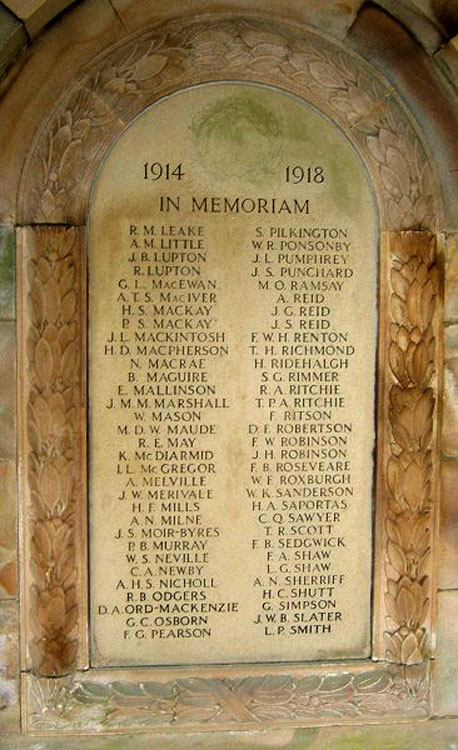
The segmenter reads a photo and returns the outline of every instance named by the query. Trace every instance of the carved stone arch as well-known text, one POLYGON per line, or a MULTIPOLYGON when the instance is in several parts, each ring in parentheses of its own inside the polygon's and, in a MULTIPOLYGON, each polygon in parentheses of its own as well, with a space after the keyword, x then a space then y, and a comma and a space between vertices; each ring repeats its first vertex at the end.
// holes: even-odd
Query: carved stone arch
POLYGON ((90 62, 70 90, 64 93, 51 114, 43 123, 27 156, 19 190, 18 215, 20 224, 55 223, 84 224, 90 187, 99 160, 112 140, 145 108, 165 95, 197 83, 231 80, 269 84, 288 91, 311 103, 338 124, 360 153, 374 179, 381 207, 382 228, 391 230, 435 228, 441 214, 437 182, 426 149, 396 94, 361 58, 313 31, 297 25, 261 20, 255 16, 218 18, 204 17, 173 20, 123 40, 90 62))
MULTIPOLYGON (((101 159, 115 139, 147 107, 167 94, 201 83, 223 81, 262 83, 285 90, 312 104, 336 124, 355 146, 373 179, 380 208, 381 230, 381 261, 379 371, 377 511, 373 657, 415 669, 410 698, 424 715, 434 604, 431 592, 437 487, 437 406, 439 345, 438 275, 435 240, 442 214, 437 181, 426 146, 396 93, 359 57, 325 37, 296 24, 270 21, 253 14, 241 17, 205 16, 172 20, 123 39, 89 63, 42 124, 27 155, 18 196, 20 251, 20 293, 21 435, 23 539, 23 668, 42 676, 60 677, 88 667, 87 614, 85 447, 85 227, 91 185, 101 159)), ((213 701, 226 708, 238 726, 257 721, 242 702, 234 708, 238 687, 254 679, 251 701, 257 702, 257 675, 241 682, 199 678, 213 701)), ((387 672, 383 681, 373 686, 383 712, 393 705, 402 713, 399 684, 406 686, 401 671, 387 672)), ((162 701, 171 705, 166 721, 175 723, 182 695, 184 704, 198 687, 192 681, 180 680, 165 684, 162 701)), ((54 702, 54 688, 39 680, 32 685, 31 714, 54 702)), ((352 702, 363 705, 365 673, 351 676, 352 702)), ((81 676, 61 688, 71 696, 84 696, 81 676)), ((103 700, 116 700, 116 689, 104 681, 103 700)), ((301 705, 291 708, 291 720, 299 721, 301 705)), ((281 722, 281 715, 272 704, 272 721, 281 722)), ((292 697, 301 684, 290 676, 292 697)), ((284 701, 279 687, 278 707, 284 701)))

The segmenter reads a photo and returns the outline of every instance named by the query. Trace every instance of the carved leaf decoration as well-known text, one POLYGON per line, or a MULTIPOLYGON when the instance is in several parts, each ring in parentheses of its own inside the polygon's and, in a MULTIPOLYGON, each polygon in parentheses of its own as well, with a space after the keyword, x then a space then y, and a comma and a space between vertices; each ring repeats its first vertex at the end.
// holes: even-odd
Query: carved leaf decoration
POLYGON ((219 710, 217 706, 192 706, 184 705, 179 708, 177 712, 176 719, 176 723, 209 723, 217 720, 219 714, 219 710))
MULTIPOLYGON (((74 526, 75 478, 79 472, 79 452, 76 417, 81 388, 77 342, 79 294, 79 277, 76 271, 79 248, 76 238, 80 230, 57 227, 39 227, 27 230, 30 245, 28 306, 30 313, 26 344, 29 358, 27 420, 29 450, 27 471, 30 490, 30 575, 36 616, 32 618, 32 640, 29 644, 30 656, 34 668, 43 674, 56 675, 69 671, 77 655, 79 619, 76 591, 78 568, 74 526)), ((71 126, 67 123, 58 130, 53 145, 54 151, 64 148, 71 126)))
POLYGON ((400 199, 403 194, 403 190, 401 181, 399 177, 393 170, 386 166, 382 165, 380 169, 380 173, 383 185, 389 195, 396 199, 400 199))
POLYGON ((100 701, 106 701, 109 694, 109 686, 101 683, 85 681, 79 684, 77 688, 73 694, 73 698, 82 703, 100 703, 100 701))
POLYGON ((392 313, 395 321, 399 326, 403 326, 407 327, 408 325, 407 307, 405 301, 400 297, 393 295, 391 302, 392 313))
POLYGON ((42 382, 44 384, 50 380, 53 369, 53 360, 51 347, 47 341, 43 338, 40 338, 36 346, 35 353, 35 365, 38 377, 42 382))
POLYGON ((393 290, 396 296, 401 300, 405 299, 408 293, 409 289, 409 282, 408 278, 401 273, 397 269, 392 269, 391 274, 391 282, 393 290))
POLYGON ((268 75, 272 69, 272 67, 276 65, 279 60, 274 56, 265 54, 261 56, 256 56, 255 59, 250 61, 249 66, 250 70, 256 73, 261 75, 265 74, 268 75))
POLYGON ((389 348, 389 363, 392 371, 395 376, 400 383, 406 382, 406 361, 405 354, 396 343, 392 343, 389 348))
POLYGON ((214 694, 212 690, 212 686, 210 681, 202 680, 198 678, 192 678, 188 680, 181 680, 180 685, 184 691, 182 698, 184 703, 194 706, 206 706, 209 700, 215 700, 214 694))
POLYGON ((328 63, 324 62, 312 62, 309 66, 310 73, 317 82, 321 85, 328 88, 335 89, 343 88, 343 84, 341 76, 338 71, 328 63))
MULTIPOLYGON (((424 660, 428 646, 425 623, 429 615, 430 603, 428 594, 430 575, 432 488, 433 459, 430 447, 433 430, 433 417, 436 397, 432 385, 436 347, 434 331, 435 298, 437 293, 437 273, 434 238, 426 232, 403 232, 393 237, 392 244, 393 259, 391 277, 391 307, 393 322, 390 327, 389 364, 394 381, 389 390, 389 420, 392 439, 386 470, 388 497, 388 513, 385 523, 387 558, 385 567, 386 579, 385 603, 387 628, 385 632, 386 658, 404 664, 414 664, 424 660)), ((394 155, 391 160, 394 170, 394 155)))
MULTIPOLYGON (((274 32, 262 29, 258 30, 250 24, 245 24, 245 28, 240 36, 246 44, 252 49, 256 49, 257 46, 265 44, 271 44, 284 50, 285 46, 285 40, 283 36, 274 32)), ((224 40, 226 44, 230 44, 232 41, 232 35, 229 30, 229 34, 224 36, 224 40)), ((212 28, 211 37, 214 32, 212 28)))
MULTIPOLYGON (((331 105, 337 110, 342 113, 350 117, 354 114, 355 110, 355 105, 351 97, 350 92, 344 90, 340 90, 337 94, 333 95, 330 100, 331 105)), ((376 137, 374 140, 378 143, 378 139, 376 137)))
POLYGON ((61 370, 63 379, 65 383, 70 383, 74 376, 76 367, 78 360, 78 356, 76 343, 72 341, 65 349, 63 353, 62 360, 61 370))
POLYGON ((366 693, 364 692, 371 693, 383 691, 389 687, 390 681, 388 674, 386 672, 380 671, 381 672, 368 673, 364 673, 360 675, 356 675, 354 679, 355 685, 355 689, 359 692, 366 693))
MULTIPOLYGON (((81 132, 82 128, 78 128, 79 122, 73 131, 72 136, 73 140, 68 145, 62 155, 61 158, 57 175, 58 181, 58 185, 63 185, 67 184, 70 188, 74 183, 78 168, 77 162, 81 151, 81 138, 75 133, 81 132)), ((66 190, 62 189, 56 193, 56 203, 60 205, 64 204, 66 190)))
POLYGON ((410 322, 413 327, 417 328, 421 331, 423 331, 423 316, 421 304, 422 290, 422 284, 416 279, 414 279, 407 293, 406 301, 410 322))
POLYGON ((387 535, 389 539, 393 540, 396 545, 401 546, 403 542, 402 530, 399 523, 397 523, 392 519, 388 517, 386 524, 387 535))
POLYGON ((412 426, 413 422, 412 413, 406 410, 405 412, 395 417, 390 410, 390 418, 392 421, 392 429, 393 437, 400 447, 408 451, 415 449, 415 446, 411 439, 412 426))
POLYGON ((421 297, 422 322, 424 332, 431 323, 433 317, 435 304, 436 292, 436 287, 435 278, 430 278, 425 284, 422 290, 421 297))
POLYGON ((33 553, 34 562, 36 563, 38 570, 48 567, 52 558, 52 552, 53 548, 52 543, 52 527, 50 532, 49 527, 49 522, 41 522, 36 524, 35 529, 35 533, 32 541, 34 555, 33 553))
POLYGON ((65 598, 64 593, 61 587, 56 586, 45 591, 41 596, 38 603, 38 617, 43 628, 49 632, 58 630, 62 627, 65 621, 65 598))
POLYGON ((41 474, 41 491, 42 495, 46 500, 50 513, 53 513, 54 509, 58 503, 61 497, 61 480, 58 471, 52 463, 46 463, 41 474))
POLYGON ((421 652, 419 647, 420 645, 418 637, 412 633, 409 633, 403 641, 402 646, 401 655, 402 663, 409 664, 413 664, 417 663, 421 660, 422 656, 421 652))
POLYGON ((277 704, 288 701, 292 695, 293 686, 291 678, 283 676, 271 677, 267 680, 264 678, 260 680, 259 685, 251 683, 251 687, 256 696, 256 700, 265 704, 277 704))
POLYGON ((400 191, 402 195, 408 194, 410 186, 409 183, 409 178, 410 170, 409 165, 399 149, 389 145, 386 150, 386 164, 391 173, 396 176, 400 186, 400 191))
POLYGON ((352 680, 352 676, 348 674, 342 674, 332 675, 332 674, 325 677, 320 686, 320 692, 333 692, 340 691, 348 687, 352 680))
POLYGON ((426 484, 423 469, 423 467, 412 462, 407 468, 405 472, 405 478, 404 483, 405 487, 404 492, 404 496, 411 510, 417 510, 422 507, 426 499, 426 492, 429 488, 428 484, 426 484))
POLYGON ((43 311, 44 307, 43 302, 43 297, 39 292, 35 292, 35 294, 29 294, 29 312, 32 324, 36 326, 43 318, 43 311))
POLYGON ((415 410, 415 436, 421 449, 425 449, 430 442, 432 429, 432 418, 434 407, 434 397, 432 389, 428 388, 422 395, 418 401, 415 410))
POLYGON ((158 75, 166 65, 168 61, 167 57, 162 55, 150 55, 150 56, 142 58, 135 62, 131 69, 133 78, 137 81, 142 82, 150 79, 158 75))
MULTIPOLYGON (((266 675, 236 679, 194 678, 163 683, 131 681, 97 682, 73 677, 65 680, 32 682, 31 705, 31 727, 67 731, 77 723, 79 727, 90 724, 95 731, 122 729, 127 731, 156 724, 209 724, 216 727, 221 724, 242 728, 244 724, 255 725, 261 721, 286 726, 301 723, 316 725, 317 718, 323 724, 333 723, 340 718, 382 718, 389 712, 395 716, 425 716, 427 712, 427 670, 423 667, 383 668, 357 674, 315 674, 297 678, 286 676, 266 675), (288 685, 287 695, 281 690, 281 702, 265 704, 261 700, 261 694, 275 695, 281 680, 288 685), (200 694, 208 697, 205 705, 189 705, 189 698, 194 689, 200 694), (223 696, 230 696, 225 705, 223 696)), ((394 634, 390 645, 407 659, 414 660, 424 645, 425 631, 419 629, 411 634, 401 631, 394 634)))
POLYGON ((392 566, 396 572, 400 575, 405 575, 407 568, 407 563, 406 558, 400 546, 396 545, 392 541, 388 541, 388 545, 387 549, 388 553, 388 558, 392 566))
MULTIPOLYGON (((75 286, 75 268, 74 264, 70 262, 66 263, 64 258, 62 265, 62 274, 60 278, 60 286, 61 294, 64 296, 71 292, 75 293, 74 284, 75 286)), ((76 300, 76 293, 75 298, 76 300)))
POLYGON ((373 108, 373 101, 370 95, 365 92, 363 88, 359 88, 352 86, 349 90, 349 99, 352 111, 356 113, 359 117, 363 117, 369 114, 373 108))
POLYGON ((387 468, 387 483, 390 490, 393 495, 398 498, 400 494, 400 490, 402 487, 403 471, 402 466, 396 458, 390 457, 388 461, 387 468))
POLYGON ((77 307, 77 302, 75 293, 72 289, 64 295, 61 302, 60 309, 62 320, 65 325, 72 321, 77 307))
POLYGON ((274 705, 272 706, 257 706, 254 710, 256 717, 259 721, 271 721, 286 722, 294 720, 294 711, 286 705, 274 705))
POLYGON ((117 123, 129 120, 170 90, 170 83, 176 91, 202 78, 202 71, 211 71, 211 76, 231 78, 249 70, 264 80, 266 75, 334 117, 363 152, 377 162, 384 212, 395 221, 393 228, 402 229, 432 221, 437 212, 434 185, 424 150, 413 129, 390 91, 354 59, 328 42, 309 33, 306 38, 293 34, 290 27, 252 19, 241 23, 230 18, 210 24, 180 19, 179 23, 167 22, 107 52, 96 60, 90 70, 82 75, 71 90, 64 92, 47 126, 37 138, 28 169, 21 186, 21 205, 28 220, 63 221, 71 217, 75 224, 84 222, 84 213, 95 166, 93 136, 108 146, 117 123))
POLYGON ((416 385, 422 386, 428 384, 431 374, 430 369, 431 365, 429 353, 429 349, 423 340, 416 345, 412 345, 409 349, 407 360, 407 367, 410 379, 410 381, 416 385))

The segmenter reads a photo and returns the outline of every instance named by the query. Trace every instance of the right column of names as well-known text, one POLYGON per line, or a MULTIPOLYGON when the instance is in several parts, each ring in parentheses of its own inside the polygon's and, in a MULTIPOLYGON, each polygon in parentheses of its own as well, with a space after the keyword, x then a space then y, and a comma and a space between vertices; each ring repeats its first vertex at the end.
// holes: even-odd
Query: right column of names
POLYGON ((342 605, 348 583, 342 564, 342 551, 351 552, 351 541, 345 531, 345 518, 355 493, 352 462, 353 410, 356 406, 354 382, 349 396, 345 381, 357 353, 357 343, 345 323, 339 320, 339 304, 342 292, 348 293, 356 281, 352 261, 350 232, 346 227, 304 228, 273 225, 269 227, 257 227, 251 241, 251 278, 253 293, 263 297, 262 306, 270 310, 264 328, 249 332, 249 346, 255 386, 251 395, 256 419, 248 425, 247 441, 250 454, 250 469, 246 491, 254 519, 255 535, 251 541, 253 552, 262 562, 262 575, 257 571, 253 581, 258 611, 255 618, 260 634, 265 637, 317 634, 331 636, 337 623, 342 622, 342 605))

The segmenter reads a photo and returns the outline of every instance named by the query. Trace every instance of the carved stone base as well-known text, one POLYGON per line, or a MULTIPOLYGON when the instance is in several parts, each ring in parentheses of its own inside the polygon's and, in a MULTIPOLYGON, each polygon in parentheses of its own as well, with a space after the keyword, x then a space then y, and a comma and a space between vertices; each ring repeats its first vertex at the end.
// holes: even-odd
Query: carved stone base
POLYGON ((380 722, 388 715, 395 721, 429 716, 429 664, 406 667, 378 663, 371 666, 352 662, 348 664, 294 668, 283 666, 275 667, 180 670, 175 679, 170 679, 172 670, 145 670, 129 671, 97 670, 86 674, 80 672, 63 679, 40 679, 30 675, 24 675, 23 691, 26 707, 27 731, 39 734, 50 732, 89 732, 100 733, 186 729, 190 730, 245 729, 275 727, 380 722))

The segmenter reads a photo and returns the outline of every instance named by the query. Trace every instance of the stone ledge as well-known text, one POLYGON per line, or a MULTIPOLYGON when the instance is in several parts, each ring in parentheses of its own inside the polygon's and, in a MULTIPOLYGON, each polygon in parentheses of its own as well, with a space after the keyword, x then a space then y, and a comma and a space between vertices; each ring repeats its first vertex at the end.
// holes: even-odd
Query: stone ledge
POLYGON ((342 727, 263 731, 194 733, 181 735, 145 734, 132 736, 43 738, 11 735, 0 741, 0 748, 11 750, 148 750, 155 748, 159 750, 354 750, 418 750, 422 748, 433 748, 437 750, 456 750, 458 733, 458 718, 445 719, 405 724, 385 724, 360 727, 342 727))
POLYGON ((7 70, 21 51, 27 46, 28 40, 24 25, 6 8, 0 3, 0 79, 7 71, 7 70))
POLYGON ((4 4, 14 13, 16 17, 24 22, 28 34, 30 38, 34 38, 41 30, 41 29, 76 0, 3 0, 4 4))

